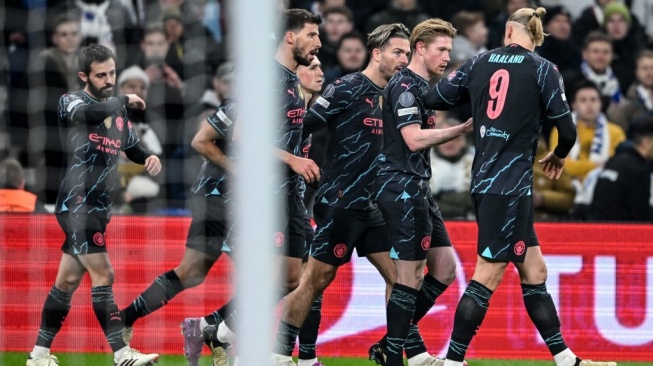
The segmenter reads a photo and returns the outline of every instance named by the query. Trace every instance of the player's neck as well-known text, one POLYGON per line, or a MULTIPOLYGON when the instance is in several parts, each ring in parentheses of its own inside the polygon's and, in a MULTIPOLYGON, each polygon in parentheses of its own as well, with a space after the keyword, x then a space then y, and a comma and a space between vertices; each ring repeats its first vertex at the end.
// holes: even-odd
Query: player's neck
POLYGON ((422 58, 418 57, 413 57, 413 58, 410 63, 407 67, 409 69, 416 74, 426 80, 430 80, 431 79, 433 75, 430 74, 427 70, 425 66, 424 61, 422 58))
POLYGON ((277 48, 275 55, 275 60, 280 64, 291 71, 291 72, 296 73, 298 67, 298 63, 294 59, 292 52, 288 52, 288 50, 281 46, 277 48))
POLYGON ((387 85, 388 81, 381 73, 378 66, 374 67, 371 64, 366 67, 366 69, 362 71, 362 74, 366 76, 370 80, 379 88, 383 88, 387 85))
POLYGON ((535 48, 535 46, 528 36, 527 35, 519 34, 513 34, 513 36, 507 39, 506 39, 505 43, 506 45, 515 44, 533 52, 535 48))

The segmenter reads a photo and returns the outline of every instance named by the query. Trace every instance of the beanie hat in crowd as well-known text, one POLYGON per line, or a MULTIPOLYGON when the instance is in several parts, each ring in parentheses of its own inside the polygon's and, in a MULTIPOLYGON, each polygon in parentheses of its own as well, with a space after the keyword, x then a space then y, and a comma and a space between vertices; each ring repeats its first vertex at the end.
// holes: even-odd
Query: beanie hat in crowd
POLYGON ((117 84, 118 86, 122 86, 123 83, 128 80, 135 79, 143 81, 146 89, 149 89, 150 83, 149 78, 143 69, 138 66, 134 65, 125 69, 120 73, 117 84))
POLYGON ((545 26, 554 18, 559 15, 563 15, 566 16, 570 22, 572 18, 570 12, 563 6, 552 6, 554 7, 547 8, 547 10, 542 20, 544 26, 545 26))
POLYGON ((619 14, 625 19, 629 26, 633 25, 630 12, 628 8, 624 4, 617 2, 613 2, 608 5, 603 9, 604 13, 604 20, 606 23, 610 16, 614 14, 619 14))

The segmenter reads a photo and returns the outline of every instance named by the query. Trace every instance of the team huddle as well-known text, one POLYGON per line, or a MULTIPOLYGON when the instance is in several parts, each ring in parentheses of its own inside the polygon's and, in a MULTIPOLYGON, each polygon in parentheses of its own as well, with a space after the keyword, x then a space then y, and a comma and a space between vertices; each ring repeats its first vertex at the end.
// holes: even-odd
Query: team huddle
MULTIPOLYGON (((286 272, 276 300, 285 299, 270 365, 293 366, 292 354, 299 339, 299 366, 320 366, 316 351, 323 292, 335 277, 338 268, 350 261, 353 251, 368 258, 386 282, 387 334, 369 349, 370 361, 389 366, 409 365, 466 366, 465 354, 489 307, 489 301, 510 262, 519 272, 525 308, 558 366, 613 366, 617 363, 581 360, 565 345, 555 305, 546 288, 546 267, 534 228, 532 188, 534 156, 542 123, 552 123, 558 130, 558 144, 540 163, 548 179, 558 179, 577 135, 557 67, 533 52, 544 38, 541 20, 545 9, 522 8, 511 15, 506 24, 504 46, 475 56, 431 87, 430 79, 444 74, 456 32, 450 23, 436 18, 423 21, 411 31, 400 23, 381 25, 368 34, 369 63, 365 69, 345 76, 321 89, 318 55, 320 17, 296 8, 285 11, 275 56, 280 76, 273 92, 284 100, 277 116, 278 132, 271 146, 283 167, 269 180, 284 204, 286 219, 265 245, 275 245, 286 272), (430 148, 472 132, 476 147, 470 191, 478 226, 477 262, 475 272, 457 307, 446 359, 430 355, 419 331, 420 321, 456 277, 455 253, 441 214, 428 186, 431 175, 430 148), (471 102, 473 117, 460 125, 437 129, 436 109, 442 111, 471 102), (325 128, 328 136, 325 160, 316 162, 304 156, 311 134, 325 128), (316 228, 313 233, 304 202, 306 184, 317 187, 313 212, 316 228)), ((139 319, 164 306, 182 291, 200 285, 222 253, 238 256, 237 238, 233 234, 233 173, 238 160, 234 150, 240 104, 231 93, 231 82, 237 71, 232 63, 224 63, 217 71, 221 104, 200 126, 190 145, 206 159, 191 189, 191 220, 184 256, 178 266, 162 274, 122 311, 113 301, 113 274, 103 235, 111 216, 112 193, 118 184, 116 168, 120 151, 154 176, 161 171, 160 159, 142 147, 127 115, 125 107, 145 109, 145 102, 136 95, 112 96, 116 76, 115 55, 104 46, 90 45, 79 56, 79 74, 86 88, 60 97, 59 124, 68 162, 54 212, 66 236, 57 279, 45 301, 36 344, 27 361, 27 366, 59 365, 50 348, 69 311, 71 298, 86 272, 91 276, 93 309, 119 366, 148 365, 158 360, 158 354, 144 354, 129 346, 139 319)), ((231 300, 209 315, 183 319, 184 352, 189 365, 197 366, 204 344, 211 350, 214 366, 229 366, 239 316, 231 300)))

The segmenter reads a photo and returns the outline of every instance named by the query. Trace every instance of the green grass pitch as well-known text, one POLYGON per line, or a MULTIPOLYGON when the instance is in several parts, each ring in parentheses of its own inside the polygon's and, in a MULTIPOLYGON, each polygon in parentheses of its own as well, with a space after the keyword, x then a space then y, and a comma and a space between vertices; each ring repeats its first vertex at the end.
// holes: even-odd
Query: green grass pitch
MULTIPOLYGON (((113 361, 111 355, 107 354, 94 354, 64 353, 56 354, 60 361, 60 366, 84 366, 88 365, 97 366, 113 366, 113 361)), ((509 361, 484 359, 485 360, 468 360, 469 366, 555 366, 553 360, 549 361, 519 361, 513 360, 509 361)), ((320 360, 327 366, 375 366, 376 364, 364 358, 321 358, 320 360)), ((0 353, 0 365, 7 366, 24 366, 26 362, 27 353, 15 353, 0 353)), ((173 355, 162 355, 156 366, 186 366, 185 359, 183 356, 173 355)), ((638 362, 618 362, 618 366, 653 366, 653 361, 648 363, 638 362)), ((207 356, 203 356, 199 366, 211 366, 211 359, 207 356)))

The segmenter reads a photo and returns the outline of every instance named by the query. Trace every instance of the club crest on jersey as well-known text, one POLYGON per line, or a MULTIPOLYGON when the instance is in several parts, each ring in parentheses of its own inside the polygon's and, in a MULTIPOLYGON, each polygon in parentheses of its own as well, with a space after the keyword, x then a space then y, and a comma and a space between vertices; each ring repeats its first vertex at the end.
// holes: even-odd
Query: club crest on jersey
POLYGON ((485 136, 486 130, 485 126, 481 126, 480 129, 480 135, 482 139, 485 136))
POLYGON ((325 98, 329 98, 333 95, 335 91, 335 87, 333 84, 329 84, 324 91, 322 95, 325 98))
POLYGON ((111 117, 107 117, 106 119, 105 117, 104 123, 103 121, 105 127, 107 128, 105 129, 110 129, 110 128, 112 124, 111 117))
POLYGON ((383 103, 383 97, 382 95, 378 97, 378 100, 379 108, 382 109, 383 103))
POLYGON ((404 107, 409 107, 413 105, 415 101, 414 95, 411 93, 406 91, 402 93, 399 97, 399 104, 404 107))
POLYGON ((449 81, 453 80, 456 76, 457 72, 456 70, 452 71, 447 77, 447 78, 449 81))

